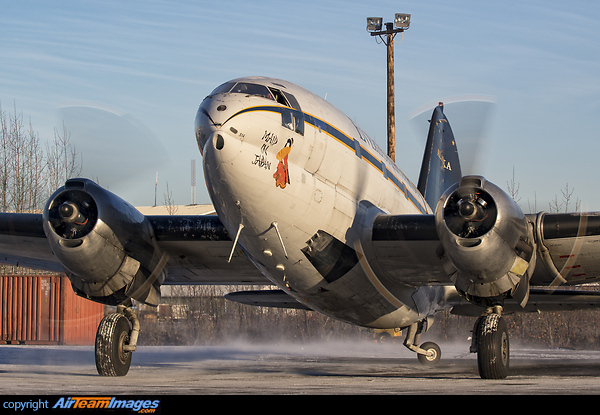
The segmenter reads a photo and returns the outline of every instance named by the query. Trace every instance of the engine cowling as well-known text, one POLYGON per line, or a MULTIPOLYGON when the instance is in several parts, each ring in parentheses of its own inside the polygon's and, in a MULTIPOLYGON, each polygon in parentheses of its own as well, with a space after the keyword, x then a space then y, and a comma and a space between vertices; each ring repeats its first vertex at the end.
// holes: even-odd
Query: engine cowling
MULTIPOLYGON (((436 228, 444 250, 446 271, 459 292, 472 302, 486 306, 501 304, 504 298, 514 295, 520 283, 528 287, 528 277, 533 272, 535 247, 532 232, 525 216, 514 200, 498 187, 481 176, 465 176, 456 184, 450 187, 440 199, 436 208, 436 228)), ((526 290, 520 290, 526 297, 526 290)))
POLYGON ((43 226, 52 251, 62 264, 77 293, 92 300, 106 304, 117 305, 131 298, 152 305, 158 305, 160 298, 160 286, 165 278, 163 270, 167 257, 161 253, 156 244, 152 228, 145 216, 125 201, 91 181, 86 179, 70 179, 51 196, 45 207, 43 214, 44 221, 43 226))

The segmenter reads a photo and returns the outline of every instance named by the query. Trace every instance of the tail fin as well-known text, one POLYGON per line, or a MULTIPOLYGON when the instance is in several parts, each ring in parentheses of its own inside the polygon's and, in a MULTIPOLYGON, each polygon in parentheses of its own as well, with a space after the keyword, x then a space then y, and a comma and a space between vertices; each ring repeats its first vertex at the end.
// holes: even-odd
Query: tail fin
POLYGON ((418 183, 418 189, 424 197, 431 208, 434 209, 439 199, 448 187, 459 181, 462 176, 458 153, 453 133, 449 123, 443 112, 443 103, 440 103, 434 110, 432 116, 422 165, 418 183))

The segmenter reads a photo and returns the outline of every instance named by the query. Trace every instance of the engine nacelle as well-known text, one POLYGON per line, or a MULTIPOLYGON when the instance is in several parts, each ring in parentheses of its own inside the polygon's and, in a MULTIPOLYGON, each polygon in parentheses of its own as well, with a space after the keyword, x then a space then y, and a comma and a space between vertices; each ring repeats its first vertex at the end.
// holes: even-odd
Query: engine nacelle
POLYGON ((54 255, 60 260, 76 292, 92 300, 106 304, 117 305, 130 298, 152 305, 158 305, 160 297, 160 287, 165 277, 163 270, 167 259, 156 246, 152 228, 145 216, 125 201, 91 181, 86 179, 70 179, 51 196, 43 212, 44 230, 54 255))
POLYGON ((531 274, 536 263, 532 259, 535 249, 532 233, 524 214, 512 198, 495 185, 479 176, 466 176, 448 189, 440 199, 436 208, 436 229, 441 241, 446 259, 446 271, 460 293, 473 302, 487 306, 501 303, 505 297, 513 295, 521 281, 528 287, 528 279, 523 277, 531 274))

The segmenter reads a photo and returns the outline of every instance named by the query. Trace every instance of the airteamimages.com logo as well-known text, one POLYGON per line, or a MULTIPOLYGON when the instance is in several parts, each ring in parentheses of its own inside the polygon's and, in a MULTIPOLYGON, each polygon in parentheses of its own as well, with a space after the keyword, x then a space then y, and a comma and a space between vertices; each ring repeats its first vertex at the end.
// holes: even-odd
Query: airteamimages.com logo
POLYGON ((128 399, 113 397, 61 397, 52 407, 52 409, 130 409, 135 412, 140 413, 154 413, 160 404, 160 400, 143 399, 128 399))
POLYGON ((121 397, 99 397, 95 396, 81 397, 74 397, 70 396, 51 399, 25 400, 5 400, 2 405, 4 410, 12 410, 16 412, 45 412, 49 410, 53 412, 65 410, 104 410, 109 409, 113 410, 130 411, 141 414, 146 413, 156 413, 160 407, 161 401, 157 399, 132 399, 121 397))

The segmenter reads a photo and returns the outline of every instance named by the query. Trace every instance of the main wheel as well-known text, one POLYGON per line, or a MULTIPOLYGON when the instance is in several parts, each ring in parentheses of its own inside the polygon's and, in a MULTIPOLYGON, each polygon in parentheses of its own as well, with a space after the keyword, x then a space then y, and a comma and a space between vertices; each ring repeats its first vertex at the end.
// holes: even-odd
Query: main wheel
POLYGON ((430 366, 438 363, 441 357, 441 350, 439 346, 435 343, 431 342, 426 342, 421 345, 421 348, 427 351, 428 355, 417 354, 418 359, 421 364, 430 366))
POLYGON ((486 379, 502 379, 507 377, 509 366, 509 355, 510 351, 508 330, 506 324, 499 314, 491 314, 480 318, 477 325, 477 343, 478 367, 481 378, 486 379))
POLYGON ((102 376, 125 376, 128 372, 131 363, 132 353, 124 350, 123 346, 129 343, 130 329, 130 325, 128 319, 120 313, 112 313, 103 318, 98 328, 95 341, 95 356, 97 371, 102 376))

